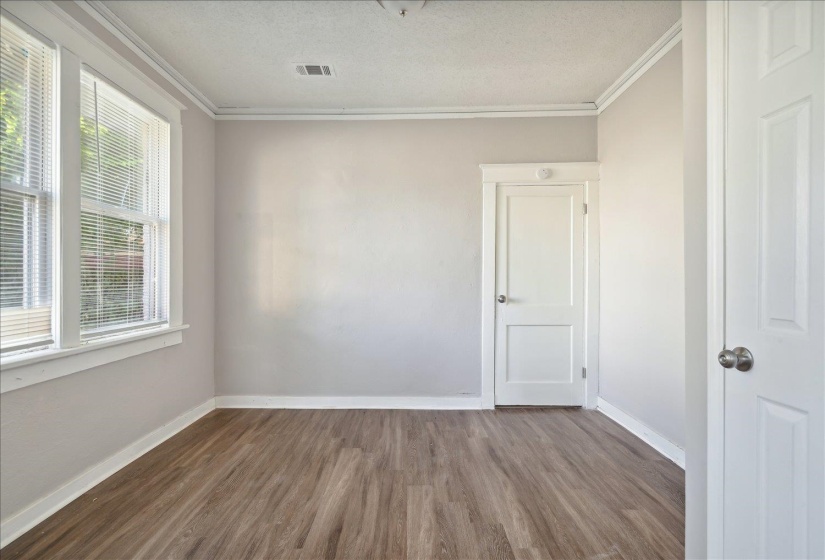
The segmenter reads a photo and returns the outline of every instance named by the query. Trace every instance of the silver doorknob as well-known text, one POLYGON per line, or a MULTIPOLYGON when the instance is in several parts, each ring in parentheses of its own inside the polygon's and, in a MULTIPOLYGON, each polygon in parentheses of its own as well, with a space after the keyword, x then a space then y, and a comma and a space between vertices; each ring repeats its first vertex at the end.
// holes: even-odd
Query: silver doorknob
POLYGON ((741 347, 737 347, 732 350, 724 349, 718 354, 718 361, 723 367, 728 369, 735 368, 740 371, 745 372, 750 370, 753 366, 754 361, 753 356, 747 348, 741 347))
POLYGON ((501 303, 505 303, 506 301, 506 296, 504 295, 499 295, 497 299, 497 301, 501 303))

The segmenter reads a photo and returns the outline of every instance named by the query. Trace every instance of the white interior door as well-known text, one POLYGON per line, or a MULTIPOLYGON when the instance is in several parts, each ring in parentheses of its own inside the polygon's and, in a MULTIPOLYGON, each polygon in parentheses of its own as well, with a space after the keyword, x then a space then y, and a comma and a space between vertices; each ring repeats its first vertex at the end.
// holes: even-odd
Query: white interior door
POLYGON ((747 347, 755 360, 751 370, 719 369, 725 377, 724 462, 724 554, 730 558, 825 558, 825 477, 823 415, 825 400, 825 373, 823 317, 823 262, 825 258, 823 239, 824 97, 823 2, 731 2, 728 6, 728 116, 725 195, 725 279, 726 347, 747 347))
POLYGON ((555 186, 502 186, 497 189, 496 250, 496 281, 498 300, 496 311, 495 357, 495 403, 499 405, 582 405, 584 401, 584 382, 582 375, 584 348, 584 268, 583 185, 555 186))

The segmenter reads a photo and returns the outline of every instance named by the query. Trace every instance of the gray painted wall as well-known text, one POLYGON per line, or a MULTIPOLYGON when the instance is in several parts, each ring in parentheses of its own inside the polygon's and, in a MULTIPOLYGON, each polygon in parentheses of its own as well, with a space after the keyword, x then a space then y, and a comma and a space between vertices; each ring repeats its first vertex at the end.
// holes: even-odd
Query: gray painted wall
POLYGON ((183 135, 184 321, 192 326, 183 333, 183 344, 0 395, 0 518, 5 519, 55 490, 159 427, 212 397, 214 393, 214 168, 215 123, 156 73, 72 2, 61 2, 61 6, 156 82, 162 85, 189 107, 182 115, 183 135))
POLYGON ((596 157, 596 117, 544 118, 335 122, 225 121, 217 123, 217 293, 216 383, 218 395, 428 396, 479 396, 480 392, 480 337, 481 163, 594 161, 596 157))
POLYGON ((685 444, 685 295, 682 105, 682 78, 681 45, 677 45, 627 90, 598 117, 599 158, 601 163, 600 374, 600 397, 682 448, 685 444))

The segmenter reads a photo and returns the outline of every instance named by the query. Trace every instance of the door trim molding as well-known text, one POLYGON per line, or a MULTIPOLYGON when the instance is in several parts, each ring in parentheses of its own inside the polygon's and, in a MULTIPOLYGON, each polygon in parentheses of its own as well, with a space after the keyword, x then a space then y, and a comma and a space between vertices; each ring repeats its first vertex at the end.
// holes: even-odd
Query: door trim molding
POLYGON ((495 316, 496 278, 495 274, 496 252, 496 195, 498 187, 508 185, 533 186, 581 184, 584 189, 584 200, 588 210, 584 220, 585 242, 585 348, 584 365, 587 369, 587 377, 585 385, 585 408, 595 409, 597 405, 599 368, 598 357, 599 303, 599 162, 579 162, 571 163, 485 164, 481 165, 483 197, 482 220, 482 267, 481 290, 482 303, 481 356, 481 406, 485 409, 495 409, 495 316))
POLYGON ((707 195, 707 366, 706 374, 707 388, 707 558, 722 558, 724 553, 724 453, 725 373, 716 360, 716 353, 725 346, 725 175, 727 128, 728 5, 726 0, 708 2, 707 11, 707 195))

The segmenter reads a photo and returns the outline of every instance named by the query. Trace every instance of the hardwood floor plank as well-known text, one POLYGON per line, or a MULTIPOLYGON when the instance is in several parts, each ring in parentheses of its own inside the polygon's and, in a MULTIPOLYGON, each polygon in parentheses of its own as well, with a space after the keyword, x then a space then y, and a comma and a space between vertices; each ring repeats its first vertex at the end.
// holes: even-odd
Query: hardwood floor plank
POLYGON ((199 559, 203 558, 403 560, 410 559, 608 559, 681 558, 684 553, 684 472, 602 414, 593 411, 531 408, 483 411, 339 410, 216 410, 95 487, 2 550, 2 559, 95 558, 199 559))
POLYGON ((412 560, 425 560, 434 558, 436 554, 436 518, 435 503, 432 486, 424 486, 415 485, 406 487, 408 496, 407 507, 407 559, 412 560))
POLYGON ((480 557, 474 529, 470 521, 467 509, 463 504, 451 502, 439 502, 437 506, 436 518, 438 533, 437 557, 443 559, 467 559, 480 557))

